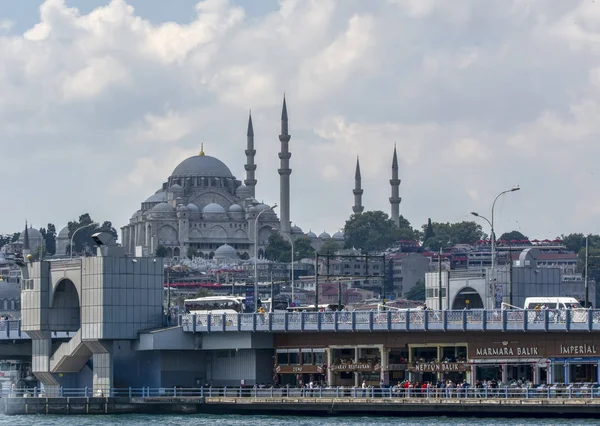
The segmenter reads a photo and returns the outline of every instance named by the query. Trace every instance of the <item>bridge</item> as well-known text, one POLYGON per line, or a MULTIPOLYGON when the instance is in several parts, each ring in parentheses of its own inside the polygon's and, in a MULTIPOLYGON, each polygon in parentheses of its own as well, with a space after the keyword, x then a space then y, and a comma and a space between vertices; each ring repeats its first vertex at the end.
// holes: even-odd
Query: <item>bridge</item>
POLYGON ((386 331, 391 332, 426 331, 542 331, 585 332, 600 331, 600 310, 584 309, 555 311, 543 310, 431 310, 416 309, 403 311, 301 312, 282 312, 239 314, 189 314, 181 316, 179 320, 184 332, 201 333, 226 332, 291 332, 320 331, 329 332, 386 331))

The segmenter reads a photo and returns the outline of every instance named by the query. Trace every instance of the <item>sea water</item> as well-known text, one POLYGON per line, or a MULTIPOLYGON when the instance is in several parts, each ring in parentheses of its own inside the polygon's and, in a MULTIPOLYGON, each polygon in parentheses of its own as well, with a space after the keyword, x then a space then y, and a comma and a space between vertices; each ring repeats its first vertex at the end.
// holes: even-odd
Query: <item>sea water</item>
POLYGON ((164 426, 193 425, 230 426, 346 426, 352 425, 369 426, 471 426, 519 425, 525 426, 570 425, 597 425, 599 420, 591 419, 565 419, 557 418, 553 419, 485 418, 430 417, 407 418, 397 417, 314 417, 280 416, 236 415, 143 415, 99 415, 89 416, 69 415, 65 416, 53 415, 0 416, 0 425, 21 426, 39 425, 50 426, 90 426, 94 425, 145 426, 159 425, 164 426))

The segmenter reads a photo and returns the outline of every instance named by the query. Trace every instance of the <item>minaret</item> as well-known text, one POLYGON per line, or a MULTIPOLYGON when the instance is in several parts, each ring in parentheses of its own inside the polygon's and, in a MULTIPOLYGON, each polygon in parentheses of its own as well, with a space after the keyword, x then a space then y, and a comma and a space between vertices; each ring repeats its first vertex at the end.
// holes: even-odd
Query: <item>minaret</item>
POLYGON ((391 188, 391 196, 389 200, 391 205, 391 218, 394 223, 399 227, 399 207, 401 200, 399 196, 399 189, 400 181, 398 177, 398 162, 397 157, 396 146, 394 146, 394 149, 392 165, 392 179, 390 180, 391 188))
POLYGON ((291 170, 289 167, 289 160, 291 156, 288 145, 291 137, 288 133, 288 117, 285 96, 284 94, 281 121, 281 134, 278 136, 281 143, 281 150, 279 153, 280 163, 280 167, 278 170, 280 177, 280 215, 281 231, 288 234, 290 233, 291 224, 290 219, 290 178, 291 170))
POLYGON ((355 174, 355 187, 353 191, 354 197, 354 202, 353 211, 355 214, 359 214, 363 212, 364 208, 362 205, 362 197, 363 191, 361 187, 361 177, 359 160, 357 155, 356 169, 355 174))
POLYGON ((30 244, 28 230, 28 225, 26 220, 23 243, 22 255, 25 260, 30 253, 30 244))
POLYGON ((255 198, 255 188, 257 181, 255 178, 255 171, 257 167, 255 163, 254 164, 254 159, 256 152, 254 148, 254 136, 252 120, 250 112, 249 116, 247 134, 247 148, 245 152, 247 158, 245 166, 246 174, 246 178, 244 184, 251 190, 251 194, 252 198, 255 198))

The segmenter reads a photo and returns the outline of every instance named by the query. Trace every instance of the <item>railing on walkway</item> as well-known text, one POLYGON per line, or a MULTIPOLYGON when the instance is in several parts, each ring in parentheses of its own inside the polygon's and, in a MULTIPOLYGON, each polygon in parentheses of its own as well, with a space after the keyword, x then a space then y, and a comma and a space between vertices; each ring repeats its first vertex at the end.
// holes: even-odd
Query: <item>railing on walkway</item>
POLYGON ((375 311, 329 312, 286 312, 238 314, 192 314, 184 315, 179 319, 185 332, 209 332, 240 331, 266 332, 279 331, 287 332, 302 331, 456 331, 483 330, 514 331, 585 331, 600 330, 600 310, 579 309, 569 310, 447 310, 440 311, 416 309, 412 310, 379 312, 375 311))
POLYGON ((440 389, 432 387, 424 389, 419 388, 383 387, 360 388, 356 387, 323 387, 314 389, 287 387, 245 387, 159 388, 144 387, 138 388, 113 388, 109 390, 95 390, 91 388, 60 388, 51 393, 38 388, 24 389, 0 390, 0 397, 7 398, 36 397, 116 397, 139 398, 210 398, 214 397, 243 398, 339 398, 362 399, 387 398, 396 399, 416 398, 441 399, 550 399, 556 398, 569 399, 589 399, 600 400, 600 389, 597 384, 587 384, 585 385, 563 385, 543 386, 530 388, 509 386, 494 388, 464 388, 440 389))
MULTIPOLYGON (((0 324, 0 340, 26 340, 30 339, 26 332, 21 331, 21 320, 3 320, 0 324)), ((59 339, 68 339, 72 337, 77 332, 51 332, 51 337, 59 339)))

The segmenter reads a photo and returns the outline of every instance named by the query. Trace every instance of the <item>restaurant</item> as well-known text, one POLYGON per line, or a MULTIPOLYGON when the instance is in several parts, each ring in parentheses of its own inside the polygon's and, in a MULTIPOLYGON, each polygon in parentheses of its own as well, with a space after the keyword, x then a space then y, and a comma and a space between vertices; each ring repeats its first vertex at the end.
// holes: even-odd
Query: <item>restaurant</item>
POLYGON ((275 350, 274 379, 278 384, 303 385, 312 381, 331 386, 360 386, 364 380, 369 386, 392 385, 407 379, 419 383, 445 381, 474 383, 478 380, 494 380, 507 385, 515 382, 554 383, 600 382, 600 340, 593 333, 535 332, 520 333, 488 331, 442 332, 432 331, 428 332, 399 332, 307 333, 298 334, 282 333, 274 335, 275 350))

